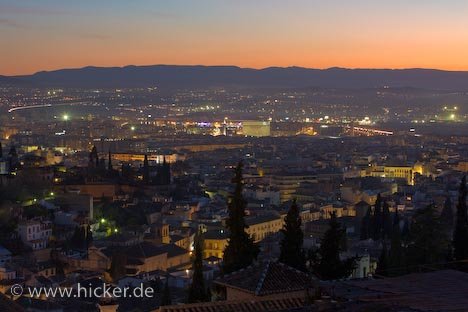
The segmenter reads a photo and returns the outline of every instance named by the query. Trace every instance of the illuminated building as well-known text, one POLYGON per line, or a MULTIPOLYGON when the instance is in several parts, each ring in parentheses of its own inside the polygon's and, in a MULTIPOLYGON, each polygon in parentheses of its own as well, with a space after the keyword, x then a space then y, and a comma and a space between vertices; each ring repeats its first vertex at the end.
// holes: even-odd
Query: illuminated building
POLYGON ((248 226, 246 232, 253 238, 254 242, 258 242, 262 240, 269 235, 279 232, 283 226, 283 218, 278 215, 264 215, 262 216, 258 216, 245 219, 248 226))
POLYGON ((420 163, 416 163, 414 166, 408 165, 396 165, 376 166, 372 166, 370 170, 366 175, 376 177, 396 179, 405 179, 408 185, 414 185, 414 178, 415 174, 423 174, 423 167, 420 163))
POLYGON ((228 235, 225 230, 208 230, 204 235, 203 243, 204 243, 203 253, 204 253, 203 257, 206 258, 214 256, 221 259, 223 258, 224 250, 228 243, 228 235))
POLYGON ((268 121, 243 121, 242 124, 242 131, 243 135, 248 136, 257 137, 270 136, 270 122, 268 121))
MULTIPOLYGON (((130 153, 113 153, 112 155, 112 159, 113 159, 124 162, 133 162, 131 161, 139 162, 143 162, 145 157, 145 154, 141 153, 142 154, 130 153)), ((157 163, 163 163, 163 162, 165 158, 167 163, 173 163, 180 160, 184 160, 184 159, 183 155, 178 154, 162 155, 149 154, 148 159, 149 161, 153 161, 157 163)))

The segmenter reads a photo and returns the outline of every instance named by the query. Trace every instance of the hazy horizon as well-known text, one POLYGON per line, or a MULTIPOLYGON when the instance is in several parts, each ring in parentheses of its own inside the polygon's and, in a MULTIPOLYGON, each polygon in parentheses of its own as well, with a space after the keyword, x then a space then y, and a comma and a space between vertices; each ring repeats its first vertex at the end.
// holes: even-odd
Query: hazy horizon
POLYGON ((358 0, 348 4, 335 0, 325 2, 297 0, 288 3, 281 1, 223 1, 203 0, 195 2, 179 1, 113 1, 111 6, 106 2, 85 1, 65 3, 57 0, 31 1, 0 0, 0 34, 2 38, 2 56, 0 60, 1 75, 27 75, 38 71, 68 68, 79 68, 91 65, 101 67, 154 64, 218 65, 227 64, 248 68, 283 67, 293 66, 322 69, 331 67, 354 68, 435 68, 443 70, 468 70, 468 60, 465 53, 468 49, 468 41, 460 39, 466 38, 468 3, 458 0, 451 0, 440 3, 436 1, 394 1, 388 3, 366 0, 358 0))
POLYGON ((458 69, 448 69, 434 68, 412 67, 391 68, 379 67, 344 67, 340 66, 322 67, 308 67, 296 65, 283 66, 271 65, 272 66, 258 67, 242 66, 231 64, 215 64, 211 65, 203 64, 168 64, 157 63, 153 64, 140 64, 142 65, 131 64, 102 66, 98 65, 88 65, 77 67, 68 67, 39 70, 33 72, 20 74, 9 75, 0 72, 0 76, 9 77, 15 77, 28 76, 43 72, 51 72, 65 70, 78 70, 86 68, 116 68, 139 67, 153 67, 157 66, 180 67, 231 67, 243 69, 262 70, 273 68, 280 68, 284 69, 289 68, 298 68, 312 70, 328 70, 333 69, 356 70, 390 70, 388 71, 396 70, 427 70, 432 71, 455 72, 468 72, 468 69, 456 70, 458 69))

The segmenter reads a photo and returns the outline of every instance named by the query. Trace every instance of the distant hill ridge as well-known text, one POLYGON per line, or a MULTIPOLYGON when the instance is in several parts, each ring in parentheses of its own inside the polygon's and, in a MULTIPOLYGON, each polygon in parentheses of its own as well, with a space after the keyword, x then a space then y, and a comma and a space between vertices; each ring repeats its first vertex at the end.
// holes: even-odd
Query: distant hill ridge
POLYGON ((90 66, 82 68, 47 71, 42 71, 31 75, 17 76, 0 76, 0 85, 7 85, 57 87, 99 88, 148 87, 156 86, 167 89, 223 87, 256 88, 272 87, 279 88, 298 88, 309 87, 351 89, 378 88, 386 86, 393 87, 405 87, 440 90, 459 91, 468 91, 468 71, 448 71, 428 69, 348 69, 344 68, 314 69, 298 67, 271 67, 262 69, 242 68, 234 66, 195 66, 173 65, 152 65, 150 66, 99 67, 90 66))

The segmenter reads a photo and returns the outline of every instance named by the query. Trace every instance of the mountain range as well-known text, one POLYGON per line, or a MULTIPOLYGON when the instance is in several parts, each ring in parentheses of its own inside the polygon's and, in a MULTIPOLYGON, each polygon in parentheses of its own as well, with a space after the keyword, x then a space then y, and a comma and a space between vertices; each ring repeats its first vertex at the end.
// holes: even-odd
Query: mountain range
POLYGON ((342 68, 314 69, 298 67, 271 67, 262 69, 242 68, 234 66, 193 66, 171 65, 154 65, 150 66, 96 67, 91 66, 74 69, 65 69, 50 71, 42 71, 31 75, 13 76, 0 76, 0 85, 32 87, 99 88, 158 87, 164 89, 227 87, 246 88, 301 88, 308 87, 350 89, 379 88, 387 86, 396 88, 405 87, 435 90, 458 91, 468 91, 468 71, 448 71, 428 69, 350 69, 342 68))

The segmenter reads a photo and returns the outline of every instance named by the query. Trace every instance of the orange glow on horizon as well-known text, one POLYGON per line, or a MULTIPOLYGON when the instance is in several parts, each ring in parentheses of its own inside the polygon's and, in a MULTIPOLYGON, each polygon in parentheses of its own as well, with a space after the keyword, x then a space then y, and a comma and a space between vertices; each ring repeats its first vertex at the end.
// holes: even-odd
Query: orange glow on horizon
POLYGON ((114 66, 171 64, 190 65, 231 65, 254 68, 297 66, 311 68, 343 67, 348 68, 427 68, 447 70, 468 70, 468 36, 467 1, 451 0, 443 3, 395 0, 386 2, 382 1, 358 0, 349 3, 336 0, 288 2, 278 1, 200 1, 178 3, 169 1, 142 4, 122 2, 121 6, 111 7, 102 2, 80 3, 85 9, 74 11, 64 4, 62 9, 40 7, 24 8, 14 4, 0 9, 0 35, 2 39, 2 48, 0 52, 0 75, 14 75, 31 74, 38 71, 91 66, 109 67, 114 66))
POLYGON ((55 43, 52 47, 41 46, 39 42, 31 44, 37 47, 34 51, 24 48, 4 50, 0 63, 0 75, 16 75, 31 74, 38 71, 91 66, 107 67, 133 65, 155 65, 159 64, 178 65, 230 65, 253 68, 262 68, 274 66, 283 67, 294 66, 323 69, 333 67, 356 68, 389 68, 393 69, 410 68, 426 68, 448 70, 468 70, 468 59, 465 54, 468 49, 468 41, 448 40, 435 45, 430 38, 420 38, 416 41, 395 39, 387 41, 363 38, 348 38, 339 42, 326 39, 319 42, 305 42, 299 38, 288 39, 288 42, 279 43, 274 40, 252 41, 243 41, 239 38, 235 41, 224 40, 217 42, 206 40, 183 42, 168 42, 166 48, 160 48, 166 44, 148 43, 143 41, 129 42, 82 42, 78 44, 72 40, 68 42, 55 43), (5 60, 17 60, 14 62, 5 62, 5 60))

